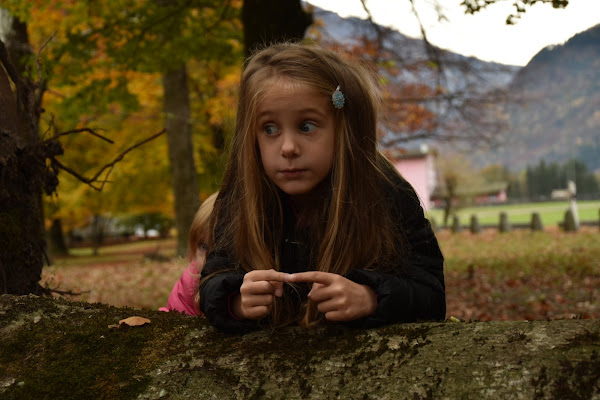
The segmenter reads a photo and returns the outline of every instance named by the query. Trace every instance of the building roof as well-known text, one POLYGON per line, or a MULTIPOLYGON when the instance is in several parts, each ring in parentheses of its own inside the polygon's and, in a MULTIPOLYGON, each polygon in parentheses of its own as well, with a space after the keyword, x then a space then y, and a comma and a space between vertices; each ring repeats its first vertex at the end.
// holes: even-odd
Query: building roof
POLYGON ((391 162, 398 161, 404 159, 423 158, 429 155, 435 155, 436 151, 428 146, 427 144, 422 144, 417 148, 403 148, 383 149, 382 152, 391 162))

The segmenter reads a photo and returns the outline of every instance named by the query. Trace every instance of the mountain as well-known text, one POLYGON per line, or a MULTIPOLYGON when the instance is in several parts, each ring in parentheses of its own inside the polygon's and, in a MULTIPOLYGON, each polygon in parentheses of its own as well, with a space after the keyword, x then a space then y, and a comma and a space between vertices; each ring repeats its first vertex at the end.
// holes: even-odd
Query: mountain
MULTIPOLYGON (((383 48, 397 57, 394 61, 403 64, 413 64, 430 58, 423 40, 409 37, 396 30, 373 23, 369 21, 354 17, 348 17, 344 18, 333 12, 312 6, 313 10, 313 15, 316 22, 308 32, 307 36, 320 42, 336 43, 345 46, 361 45, 363 37, 374 41, 381 39, 383 48)), ((491 62, 486 62, 473 57, 469 57, 433 46, 433 48, 447 65, 446 73, 449 89, 453 90, 461 86, 477 85, 479 89, 484 88, 490 89, 507 85, 521 67, 491 62), (469 65, 468 75, 464 71, 465 64, 469 65)), ((430 79, 429 72, 425 64, 423 69, 412 75, 412 79, 430 79)))
MULTIPOLYGON (((503 145, 490 150, 472 151, 470 156, 476 164, 482 166, 494 163, 501 163, 516 171, 535 164, 542 159, 548 162, 563 162, 573 158, 583 161, 589 169, 600 170, 600 25, 574 36, 564 44, 547 47, 539 52, 525 67, 513 66, 487 62, 434 47, 435 52, 444 62, 444 83, 450 91, 472 91, 483 94, 506 88, 515 101, 497 104, 508 123, 508 128, 500 132, 499 138, 503 145)), ((344 46, 361 45, 361 38, 376 39, 380 36, 384 48, 397 55, 397 60, 407 65, 417 65, 419 60, 427 60, 430 55, 427 51, 422 40, 408 37, 394 30, 355 17, 343 18, 334 13, 314 7, 314 17, 317 22, 307 35, 321 42, 332 42, 344 46)), ((411 68, 392 79, 404 82, 419 82, 431 85, 437 80, 425 62, 421 68, 411 68)), ((446 143, 432 143, 439 148, 445 147, 446 143)), ((446 132, 441 134, 451 136, 453 132, 446 132)))
POLYGON ((431 144, 440 149, 442 143, 455 140, 458 136, 464 141, 486 140, 491 141, 502 124, 492 118, 488 118, 486 113, 503 94, 500 89, 507 87, 520 67, 479 60, 436 47, 420 39, 411 38, 393 29, 381 26, 355 17, 343 18, 335 13, 314 7, 313 14, 315 22, 307 33, 307 37, 329 47, 342 48, 378 65, 380 75, 386 83, 386 104, 381 120, 382 136, 380 142, 381 148, 418 147, 422 144, 431 144))
POLYGON ((507 146, 492 157, 515 169, 536 163, 543 158, 547 162, 563 162, 572 158, 582 160, 590 170, 600 170, 600 24, 588 30, 576 35, 562 45, 551 46, 543 49, 523 68, 514 77, 509 86, 510 91, 521 100, 517 103, 504 106, 504 111, 509 117, 512 129, 506 133, 507 146))

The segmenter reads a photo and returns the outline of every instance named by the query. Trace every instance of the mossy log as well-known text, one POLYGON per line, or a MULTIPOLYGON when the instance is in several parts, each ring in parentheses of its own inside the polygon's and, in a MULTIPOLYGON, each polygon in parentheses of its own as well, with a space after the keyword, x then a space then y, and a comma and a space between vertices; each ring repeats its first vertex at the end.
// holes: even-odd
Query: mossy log
POLYGON ((334 324, 308 331, 295 327, 276 332, 262 331, 241 336, 223 334, 208 325, 204 319, 169 313, 76 302, 45 297, 2 295, 0 301, 0 398, 5 399, 253 399, 311 399, 600 399, 600 320, 564 320, 521 322, 452 322, 401 324, 368 330, 350 329, 334 324), (120 320, 135 315, 151 319, 149 324, 138 326, 118 325, 120 320))

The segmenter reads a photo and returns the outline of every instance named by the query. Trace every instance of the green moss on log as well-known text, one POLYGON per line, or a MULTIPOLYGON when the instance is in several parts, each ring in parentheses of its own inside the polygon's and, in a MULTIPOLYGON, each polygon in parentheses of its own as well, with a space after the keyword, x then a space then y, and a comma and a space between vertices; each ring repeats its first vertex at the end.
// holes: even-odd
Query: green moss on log
POLYGON ((518 322, 457 322, 401 324, 370 330, 356 330, 333 325, 307 331, 299 328, 289 328, 278 332, 262 331, 240 336, 223 334, 208 326, 205 320, 177 314, 74 302, 33 296, 0 296, 0 303, 0 398, 5 399, 192 399, 210 398, 229 399, 332 398, 355 399, 446 399, 466 398, 489 399, 506 398, 543 399, 566 398, 592 399, 600 397, 600 320, 573 320, 518 322), (153 322, 139 327, 108 328, 120 320, 134 315, 147 317, 153 322))

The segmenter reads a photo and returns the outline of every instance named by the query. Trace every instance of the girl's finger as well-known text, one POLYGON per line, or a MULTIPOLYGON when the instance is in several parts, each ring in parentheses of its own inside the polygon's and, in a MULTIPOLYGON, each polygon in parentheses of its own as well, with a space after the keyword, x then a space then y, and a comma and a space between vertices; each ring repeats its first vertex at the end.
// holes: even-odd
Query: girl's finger
POLYGON ((348 319, 343 312, 335 310, 336 311, 332 311, 325 313, 325 317, 327 320, 336 322, 347 321, 348 319))
POLYGON ((332 297, 326 289, 329 286, 319 283, 313 283, 313 284, 309 293, 308 292, 308 297, 312 300, 317 302, 325 300, 332 297))
POLYGON ((287 281, 290 282, 308 282, 321 283, 325 285, 331 284, 339 275, 331 273, 324 272, 318 271, 310 271, 306 272, 288 274, 287 281))
POLYGON ((240 289, 240 293, 247 295, 273 294, 275 289, 269 281, 257 281, 255 282, 248 282, 244 283, 240 289))
POLYGON ((262 295, 256 295, 244 297, 242 299, 242 303, 245 308, 249 308, 261 306, 270 306, 273 302, 273 296, 269 294, 262 295))
POLYGON ((326 314, 332 312, 338 311, 340 310, 340 306, 334 297, 330 299, 326 300, 318 303, 317 308, 321 313, 326 314))
POLYGON ((270 308, 271 307, 265 306, 259 306, 255 307, 249 308, 245 311, 246 313, 246 318, 251 319, 258 319, 264 317, 269 314, 270 308))
POLYGON ((247 273, 246 272, 245 279, 255 281, 272 281, 287 282, 290 274, 285 273, 277 271, 271 269, 269 270, 254 270, 247 273))

